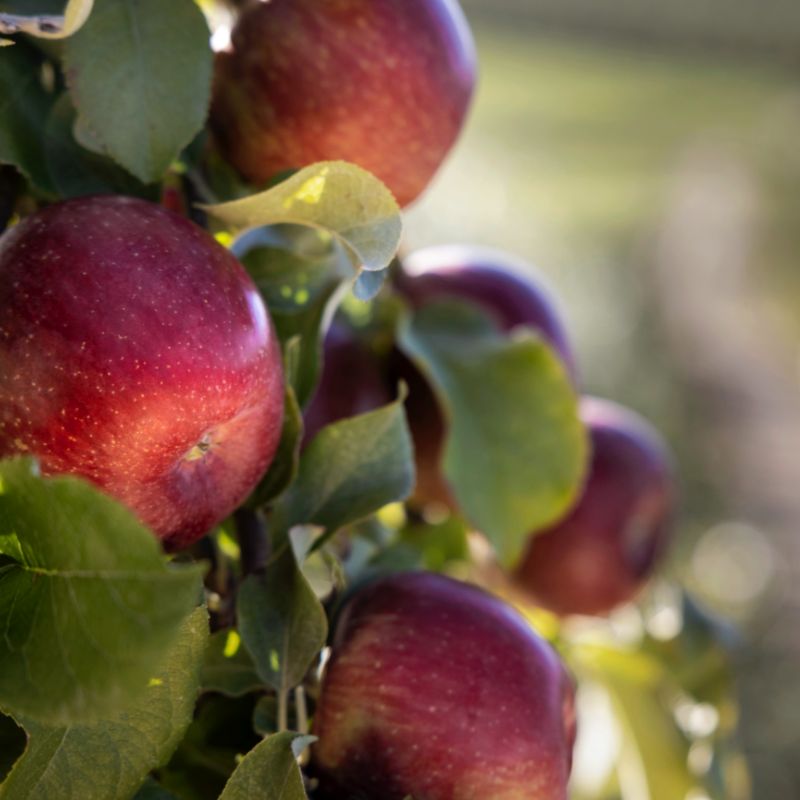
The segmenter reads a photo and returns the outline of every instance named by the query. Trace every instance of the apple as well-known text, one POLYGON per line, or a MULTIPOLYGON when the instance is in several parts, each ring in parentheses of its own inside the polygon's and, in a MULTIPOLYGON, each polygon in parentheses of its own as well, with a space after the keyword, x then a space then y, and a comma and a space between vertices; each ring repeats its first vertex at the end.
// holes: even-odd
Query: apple
MULTIPOLYGON (((403 260, 403 269, 396 275, 395 286, 415 308, 435 300, 458 299, 473 303, 490 316, 501 330, 508 333, 520 327, 526 327, 536 332, 558 355, 572 379, 576 380, 575 362, 556 298, 531 266, 511 255, 492 249, 458 245, 428 247, 412 253, 403 260)), ((412 501, 418 505, 439 504, 455 510, 456 504, 441 467, 446 431, 446 424, 432 388, 409 360, 399 353, 394 360, 394 378, 405 381, 409 388, 406 410, 415 449, 417 483, 412 501)))
POLYGON ((70 473, 86 478, 128 506, 174 550, 188 545, 240 505, 269 465, 279 441, 283 411, 283 379, 279 345, 259 293, 237 260, 207 233, 179 215, 142 200, 116 196, 94 196, 55 204, 27 218, 0 237, 0 457, 35 455, 45 474, 70 473))
POLYGON ((396 278, 396 286, 415 308, 434 300, 460 299, 473 303, 492 318, 501 330, 508 333, 518 327, 530 327, 543 338, 560 357, 564 365, 574 378, 576 372, 574 359, 557 299, 533 266, 510 254, 489 248, 459 245, 425 247, 403 258, 403 268, 396 278))
POLYGON ((363 589, 348 603, 337 624, 314 721, 314 732, 318 738, 312 756, 323 798, 357 797, 399 800, 411 794, 416 800, 559 800, 565 797, 575 733, 574 688, 556 654, 510 606, 477 588, 433 573, 402 573, 381 580, 363 589))
POLYGON ((579 500, 563 521, 531 538, 528 548, 514 574, 515 581, 539 604, 560 615, 602 615, 635 597, 653 570, 669 538, 675 500, 675 490, 669 452, 659 434, 636 413, 608 401, 586 396, 581 403, 581 415, 591 438, 592 454, 587 481, 579 500))
POLYGON ((230 49, 217 54, 210 124, 223 155, 247 181, 261 184, 281 172, 325 160, 346 160, 364 167, 386 183, 402 206, 409 204, 423 191, 457 139, 473 94, 476 69, 474 47, 469 27, 456 0, 276 0, 253 4, 242 13, 233 30, 230 49))
POLYGON ((565 800, 575 734, 574 685, 556 654, 512 607, 476 587, 434 573, 414 572, 388 576, 358 591, 341 612, 332 637, 332 653, 324 674, 312 731, 319 739, 312 749, 312 770, 319 781, 321 798, 357 797, 370 800, 466 800, 565 800))
POLYGON ((343 322, 334 319, 326 334, 323 349, 323 367, 316 390, 304 412, 304 438, 307 443, 325 426, 337 421, 373 410, 392 401, 392 396, 383 374, 378 356, 343 322))

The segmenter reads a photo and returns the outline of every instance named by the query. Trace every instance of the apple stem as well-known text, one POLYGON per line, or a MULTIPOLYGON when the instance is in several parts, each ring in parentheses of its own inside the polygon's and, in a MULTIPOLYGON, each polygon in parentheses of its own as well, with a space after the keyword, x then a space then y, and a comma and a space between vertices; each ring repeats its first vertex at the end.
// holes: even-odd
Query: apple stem
POLYGON ((297 722, 297 728, 298 732, 304 735, 308 733, 308 717, 305 691, 303 686, 297 686, 294 691, 297 722))
POLYGON ((268 561, 270 548, 264 524, 257 512, 246 507, 241 507, 234 512, 234 520, 241 553, 242 574, 247 575, 263 569, 268 561))
POLYGON ((288 690, 279 690, 277 695, 278 705, 277 724, 278 732, 283 732, 288 730, 288 690))

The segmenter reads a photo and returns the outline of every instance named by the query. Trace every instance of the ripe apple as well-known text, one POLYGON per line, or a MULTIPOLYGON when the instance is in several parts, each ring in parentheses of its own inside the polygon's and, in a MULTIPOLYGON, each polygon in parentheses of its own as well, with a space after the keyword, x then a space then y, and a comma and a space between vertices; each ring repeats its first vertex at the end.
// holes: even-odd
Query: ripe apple
POLYGON ((565 800, 575 734, 574 687, 556 654, 510 606, 477 588, 435 573, 399 573, 366 586, 345 606, 337 625, 314 719, 313 770, 320 782, 321 798, 357 797, 366 800, 401 800, 408 796, 425 800, 565 800))
POLYGON ((309 441, 325 426, 342 419, 367 412, 391 402, 392 396, 382 373, 379 358, 356 335, 345 323, 334 320, 326 334, 323 350, 323 368, 317 388, 304 412, 304 440, 309 441))
POLYGON ((236 259, 203 230, 182 217, 153 204, 127 197, 97 196, 55 204, 25 219, 0 238, 0 458, 22 454, 38 457, 44 473, 71 473, 85 477, 131 508, 173 550, 190 544, 241 503, 270 463, 279 440, 283 409, 283 380, 279 347, 259 292, 236 259))
POLYGON ((415 307, 431 301, 453 298, 472 302, 492 317, 501 330, 509 332, 518 327, 527 327, 536 331, 558 354, 571 375, 575 375, 574 359, 556 297, 537 274, 533 266, 510 254, 488 248, 457 245, 445 245, 425 248, 412 253, 403 259, 403 269, 397 277, 397 287, 415 307))
POLYGON ((533 537, 515 573, 516 582, 531 594, 537 603, 561 615, 579 614, 602 615, 635 596, 651 573, 668 539, 675 495, 670 456, 660 436, 647 422, 633 412, 608 401, 586 397, 581 402, 581 416, 589 431, 592 447, 592 457, 586 485, 578 502, 565 519, 551 528, 533 537))
POLYGON ((231 49, 217 54, 210 124, 225 158, 249 181, 261 183, 281 172, 324 160, 347 160, 372 172, 387 184, 402 206, 411 203, 425 188, 454 143, 462 127, 475 84, 475 52, 469 27, 456 0, 274 0, 268 3, 255 3, 243 12, 233 30, 231 49))
MULTIPOLYGON (((508 333, 519 327, 528 327, 540 335, 560 357, 566 369, 575 381, 575 363, 556 299, 540 278, 536 277, 533 267, 506 253, 479 247, 449 245, 426 248, 415 252, 403 259, 403 270, 396 276, 396 286, 415 308, 431 301, 453 298, 472 302, 493 318, 500 329, 508 333)), ((446 424, 433 392, 425 379, 409 360, 399 354, 395 359, 394 377, 404 380, 409 387, 406 409, 415 449, 417 480, 413 501, 421 505, 436 503, 454 509, 456 504, 441 468, 446 429, 446 424)))

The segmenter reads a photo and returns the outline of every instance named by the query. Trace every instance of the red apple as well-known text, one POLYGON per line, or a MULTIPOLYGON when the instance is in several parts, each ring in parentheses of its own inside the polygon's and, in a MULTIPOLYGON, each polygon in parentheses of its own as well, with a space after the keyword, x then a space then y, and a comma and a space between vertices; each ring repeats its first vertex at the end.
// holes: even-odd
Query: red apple
POLYGON ((188 545, 238 506, 270 464, 280 436, 283 399, 281 355, 268 315, 256 288, 236 259, 207 233, 184 218, 155 205, 131 198, 98 195, 53 205, 24 220, 0 238, 0 456, 34 455, 45 473, 71 473, 85 477, 127 505, 173 549, 188 545))
POLYGON ((533 266, 510 254, 488 248, 457 245, 428 247, 414 252, 403 259, 403 270, 398 275, 397 286, 410 302, 417 307, 433 300, 460 299, 474 303, 491 316, 502 331, 509 332, 518 327, 529 327, 540 335, 558 354, 571 375, 575 374, 574 360, 557 299, 538 274, 533 266))
POLYGON ((509 605, 475 587, 433 573, 404 573, 385 578, 362 589, 346 606, 338 622, 314 720, 317 743, 312 747, 313 773, 320 779, 320 798, 363 798, 367 800, 402 800, 409 795, 420 800, 565 800, 575 732, 573 684, 555 653, 509 605))
POLYGON ((353 162, 374 173, 389 186, 402 206, 412 202, 425 188, 454 143, 462 127, 476 81, 474 47, 469 28, 456 0, 276 0, 253 4, 243 12, 232 32, 232 49, 217 55, 210 123, 225 157, 248 181, 260 183, 287 169, 302 167, 316 161, 340 159, 353 162))
MULTIPOLYGON (((434 300, 459 299, 474 303, 493 318, 500 329, 506 332, 522 327, 533 329, 555 351, 574 380, 576 372, 572 353, 556 299, 531 266, 508 254, 490 249, 466 246, 450 245, 431 247, 417 251, 403 259, 403 270, 397 275, 396 286, 415 308, 434 300)), ((446 425, 433 391, 419 371, 404 357, 398 356, 395 361, 396 378, 404 380, 410 386, 406 409, 415 449, 417 482, 413 501, 419 504, 439 503, 454 510, 456 504, 441 469, 446 425)))
POLYGON ((325 426, 342 419, 371 411, 392 401, 392 396, 381 370, 381 365, 377 355, 370 350, 345 323, 334 320, 327 332, 324 342, 322 371, 317 388, 304 412, 304 441, 309 441, 325 426))
POLYGON ((638 415, 611 402, 594 398, 583 398, 580 412, 591 436, 592 456, 587 482, 580 499, 564 520, 533 538, 515 574, 517 583, 530 593, 537 603, 561 615, 581 614, 601 615, 634 598, 653 570, 669 536, 675 494, 670 458, 666 446, 656 431, 638 415))

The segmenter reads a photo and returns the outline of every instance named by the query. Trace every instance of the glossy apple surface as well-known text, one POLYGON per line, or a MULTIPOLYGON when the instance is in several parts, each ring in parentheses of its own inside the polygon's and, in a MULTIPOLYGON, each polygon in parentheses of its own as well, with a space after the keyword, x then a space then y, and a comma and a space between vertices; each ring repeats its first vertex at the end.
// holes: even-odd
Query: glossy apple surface
POLYGON ((359 591, 345 608, 337 624, 314 721, 317 742, 312 748, 313 771, 319 779, 321 799, 402 800, 409 795, 421 800, 565 800, 575 732, 573 686, 556 654, 509 605, 475 587, 433 573, 404 573, 385 578, 359 591))
POLYGON ((675 491, 670 458, 666 446, 656 431, 638 415, 611 402, 594 398, 583 398, 580 412, 591 437, 592 456, 586 485, 577 504, 563 521, 533 538, 515 574, 516 581, 541 605, 561 615, 601 615, 634 598, 655 567, 669 536, 675 501, 675 491))
POLYGON ((344 323, 334 320, 326 334, 323 347, 323 368, 317 388, 304 412, 304 440, 309 442, 323 427, 337 421, 373 410, 391 402, 392 398, 377 355, 344 323))
POLYGON ((127 505, 174 550, 192 542, 240 504, 269 465, 280 437, 283 406, 283 382, 279 348, 261 297, 238 261, 209 235, 189 221, 158 206, 131 198, 98 195, 53 205, 29 217, 0 238, 0 456, 34 455, 46 473, 71 473, 85 477, 127 505))
MULTIPOLYGON (((556 298, 531 266, 506 253, 484 248, 455 245, 429 247, 412 253, 403 260, 403 269, 396 278, 396 287, 416 308, 435 300, 459 299, 474 303, 494 319, 500 329, 509 333, 515 329, 525 327, 532 329, 552 347, 574 380, 576 373, 575 362, 556 298)), ((409 360, 399 355, 395 360, 396 377, 405 381, 410 388, 406 408, 415 449, 417 480, 413 502, 422 505, 436 503, 455 509, 455 501, 441 468, 446 430, 446 424, 431 387, 409 360)))
POLYGON ((250 182, 265 182, 280 172, 319 161, 344 159, 362 166, 387 183, 401 205, 407 205, 423 191, 455 142, 467 112, 475 82, 475 53, 468 25, 456 0, 273 0, 268 3, 255 3, 243 12, 232 33, 231 49, 216 56, 211 125, 225 158, 250 182))

